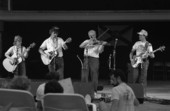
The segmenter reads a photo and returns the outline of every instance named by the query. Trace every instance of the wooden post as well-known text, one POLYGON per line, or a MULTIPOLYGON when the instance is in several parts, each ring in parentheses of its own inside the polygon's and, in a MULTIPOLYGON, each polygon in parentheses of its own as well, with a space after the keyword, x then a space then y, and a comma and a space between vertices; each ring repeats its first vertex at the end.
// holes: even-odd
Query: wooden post
POLYGON ((2 57, 2 38, 3 26, 3 22, 0 22, 0 60, 2 57))

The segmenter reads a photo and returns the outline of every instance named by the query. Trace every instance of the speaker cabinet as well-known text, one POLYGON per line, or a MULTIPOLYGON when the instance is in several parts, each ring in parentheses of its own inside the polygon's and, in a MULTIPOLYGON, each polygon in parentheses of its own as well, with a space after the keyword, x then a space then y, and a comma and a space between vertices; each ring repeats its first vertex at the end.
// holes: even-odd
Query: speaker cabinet
POLYGON ((83 82, 73 82, 74 92, 80 94, 84 96, 87 94, 89 94, 93 99, 94 95, 94 90, 92 82, 87 82, 89 83, 83 82))
POLYGON ((134 92, 136 97, 142 105, 143 101, 144 103, 144 89, 142 85, 140 84, 129 84, 131 83, 127 84, 132 88, 134 92))

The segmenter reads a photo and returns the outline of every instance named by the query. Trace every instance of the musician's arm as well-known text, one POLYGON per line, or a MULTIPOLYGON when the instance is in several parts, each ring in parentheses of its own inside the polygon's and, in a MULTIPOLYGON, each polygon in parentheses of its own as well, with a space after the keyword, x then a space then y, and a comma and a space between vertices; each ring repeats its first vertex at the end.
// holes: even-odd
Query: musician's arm
POLYGON ((84 48, 88 45, 89 41, 87 40, 85 40, 85 41, 81 43, 79 47, 82 48, 84 48))
POLYGON ((103 40, 102 45, 107 45, 108 44, 109 46, 109 43, 105 41, 104 42, 103 40))
POLYGON ((68 48, 67 44, 65 44, 67 43, 62 40, 62 46, 64 50, 67 50, 68 48))
POLYGON ((47 44, 45 40, 40 47, 39 49, 39 53, 42 55, 46 55, 47 54, 43 51, 47 48, 47 44))
POLYGON ((134 56, 135 49, 132 49, 129 55, 130 61, 133 61, 133 54, 134 56))
POLYGON ((134 55, 134 54, 136 51, 138 47, 138 42, 136 42, 132 47, 131 51, 129 55, 130 61, 133 61, 134 55))
POLYGON ((10 47, 5 54, 5 57, 11 60, 13 60, 12 56, 9 55, 13 53, 13 47, 10 47))
POLYGON ((155 57, 154 53, 150 52, 149 56, 152 58, 156 58, 155 57))
POLYGON ((102 53, 104 50, 104 45, 108 43, 107 42, 103 42, 102 45, 99 45, 98 50, 99 53, 102 53))
POLYGON ((155 58, 155 56, 153 52, 153 48, 151 44, 148 48, 149 52, 150 52, 149 55, 151 58, 155 58))
POLYGON ((27 48, 23 47, 24 53, 23 55, 25 59, 26 58, 28 57, 28 51, 31 49, 25 49, 27 48))

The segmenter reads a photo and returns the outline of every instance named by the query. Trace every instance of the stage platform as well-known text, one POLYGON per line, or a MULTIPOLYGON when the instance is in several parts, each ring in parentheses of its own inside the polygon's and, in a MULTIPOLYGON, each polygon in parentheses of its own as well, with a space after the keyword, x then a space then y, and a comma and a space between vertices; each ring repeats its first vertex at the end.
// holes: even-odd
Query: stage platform
MULTIPOLYGON (((148 83, 146 91, 148 97, 152 98, 165 99, 169 99, 170 101, 170 81, 148 81, 148 83)), ((108 84, 110 83, 107 81, 102 80, 104 81, 99 81, 99 84, 104 86, 104 89, 100 92, 104 92, 106 93, 110 92, 112 86, 108 84)))
POLYGON ((155 98, 166 99, 170 100, 170 81, 149 81, 148 83, 147 92, 147 96, 150 97, 155 98))
MULTIPOLYGON (((170 111, 170 81, 148 81, 147 91, 146 94, 147 92, 147 96, 148 97, 144 98, 143 104, 142 102, 139 106, 136 107, 136 111, 170 111)), ((100 92, 109 93, 111 89, 112 86, 108 84, 108 81, 100 81, 99 83, 104 85, 104 89, 102 91, 98 91, 100 92)), ((138 94, 140 92, 139 90, 138 94)))

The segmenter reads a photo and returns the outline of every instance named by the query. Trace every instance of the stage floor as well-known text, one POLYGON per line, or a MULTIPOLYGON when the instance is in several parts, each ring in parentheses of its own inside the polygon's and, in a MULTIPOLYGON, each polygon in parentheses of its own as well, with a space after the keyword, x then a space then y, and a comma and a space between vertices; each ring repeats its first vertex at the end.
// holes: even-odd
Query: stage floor
POLYGON ((150 97, 155 98, 166 99, 170 100, 170 81, 149 81, 148 83, 147 92, 147 96, 150 97))
MULTIPOLYGON (((144 102, 137 107, 136 106, 136 111, 170 111, 170 81, 148 81, 147 92, 146 91, 147 95, 147 98, 144 99, 144 102)), ((106 84, 104 85, 104 89, 101 91, 99 92, 109 93, 110 91, 112 86, 106 83, 109 83, 107 82, 102 81, 98 82, 102 85, 102 84, 106 84)))
MULTIPOLYGON (((163 99, 169 99, 170 101, 170 81, 148 81, 148 83, 146 91, 148 97, 163 99)), ((109 93, 111 89, 112 86, 108 84, 110 83, 107 81, 99 81, 99 85, 103 85, 104 87, 105 88, 101 91, 99 92, 102 92, 109 93)))

